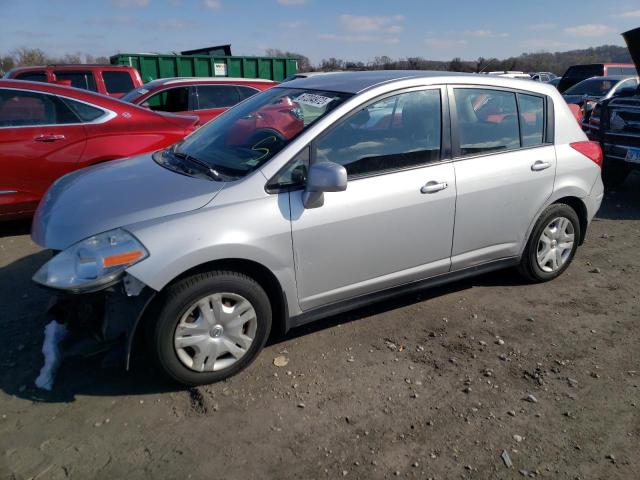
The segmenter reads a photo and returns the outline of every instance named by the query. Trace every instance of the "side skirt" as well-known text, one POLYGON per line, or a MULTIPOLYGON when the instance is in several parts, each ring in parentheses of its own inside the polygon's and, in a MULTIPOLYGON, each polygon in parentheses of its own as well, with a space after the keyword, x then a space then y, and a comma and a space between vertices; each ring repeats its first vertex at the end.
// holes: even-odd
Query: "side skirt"
POLYGON ((369 304, 406 294, 419 291, 493 271, 503 269, 517 265, 520 261, 519 257, 510 257, 459 270, 454 272, 450 272, 426 279, 398 286, 326 305, 287 319, 287 330, 324 318, 369 305, 369 304))

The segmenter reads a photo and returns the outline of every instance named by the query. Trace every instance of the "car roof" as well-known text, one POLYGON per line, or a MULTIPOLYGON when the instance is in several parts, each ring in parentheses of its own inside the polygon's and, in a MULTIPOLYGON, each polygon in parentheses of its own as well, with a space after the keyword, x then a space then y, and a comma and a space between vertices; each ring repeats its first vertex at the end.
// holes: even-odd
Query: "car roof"
POLYGON ((76 70, 81 69, 90 70, 99 69, 97 70, 112 69, 124 69, 128 70, 134 67, 123 65, 101 64, 47 64, 49 65, 31 66, 25 66, 15 67, 8 72, 17 72, 37 70, 45 70, 50 68, 63 69, 76 70))
MULTIPOLYGON (((349 93, 358 93, 365 90, 382 84, 409 79, 418 79, 420 78, 431 79, 438 77, 444 77, 455 79, 474 77, 478 77, 478 74, 471 74, 437 71, 391 70, 377 70, 373 71, 337 72, 330 75, 315 75, 310 77, 291 80, 280 87, 293 88, 299 88, 340 92, 349 93)), ((483 79, 490 76, 483 75, 483 79)))
POLYGON ((161 86, 173 84, 178 84, 189 83, 193 84, 202 83, 219 83, 260 84, 262 83, 267 84, 273 84, 278 83, 272 80, 257 78, 247 78, 225 77, 169 77, 167 78, 162 78, 153 80, 145 84, 144 88, 161 86))
POLYGON ((619 81, 632 78, 637 78, 637 76, 631 75, 608 75, 606 76, 596 76, 587 78, 578 83, 580 83, 588 81, 607 81, 614 80, 619 81))
POLYGON ((105 108, 114 108, 114 103, 119 104, 130 105, 113 97, 111 97, 95 92, 83 89, 51 83, 43 82, 19 80, 15 79, 0 79, 0 88, 24 89, 22 90, 41 92, 68 97, 86 102, 92 103, 105 108))
POLYGON ((337 72, 331 75, 319 75, 306 78, 295 79, 282 84, 274 88, 297 88, 338 92, 356 94, 381 85, 408 80, 413 80, 412 84, 424 80, 424 85, 442 83, 453 83, 502 86, 502 87, 537 91, 543 89, 545 93, 549 91, 545 89, 547 85, 532 80, 517 78, 512 78, 494 75, 440 71, 388 70, 377 70, 375 71, 337 72))

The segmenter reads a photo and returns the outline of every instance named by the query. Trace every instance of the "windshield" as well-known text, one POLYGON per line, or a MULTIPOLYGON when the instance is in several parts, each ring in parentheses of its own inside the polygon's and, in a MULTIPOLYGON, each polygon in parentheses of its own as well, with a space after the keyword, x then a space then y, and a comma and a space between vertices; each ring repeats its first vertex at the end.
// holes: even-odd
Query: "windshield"
POLYGON ((134 103, 135 100, 141 96, 149 92, 150 90, 146 88, 147 86, 148 85, 143 85, 143 86, 132 90, 120 98, 120 100, 130 103, 134 103))
POLYGON ((565 95, 578 95, 601 96, 605 96, 612 87, 619 82, 619 80, 609 79, 605 80, 601 79, 589 79, 582 81, 571 87, 564 92, 565 95))
MULTIPOLYGON (((209 178, 216 180, 231 180, 240 178, 260 167, 285 147, 302 132, 315 122, 349 98, 350 94, 313 90, 286 88, 273 88, 254 96, 236 106, 199 129, 188 137, 161 153, 161 158, 154 157, 159 163, 168 168, 177 160, 199 165, 209 178), (166 160, 167 155, 172 157, 172 163, 166 160)), ((180 169, 180 173, 187 173, 184 169, 180 169)))

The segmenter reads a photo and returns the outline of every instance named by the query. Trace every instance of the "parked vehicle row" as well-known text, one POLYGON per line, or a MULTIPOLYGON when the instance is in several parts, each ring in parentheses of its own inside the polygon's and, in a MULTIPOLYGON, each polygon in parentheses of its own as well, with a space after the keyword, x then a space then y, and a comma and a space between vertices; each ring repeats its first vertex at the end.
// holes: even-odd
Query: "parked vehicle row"
POLYGON ((57 254, 34 275, 35 281, 59 294, 52 314, 79 335, 84 332, 103 344, 123 343, 127 363, 135 336, 142 331, 162 371, 181 383, 196 385, 225 379, 246 367, 257 357, 272 330, 284 330, 392 295, 514 265, 533 282, 555 278, 569 266, 603 197, 600 146, 587 140, 558 91, 544 84, 497 77, 433 72, 378 71, 338 73, 293 80, 257 94, 170 147, 123 161, 99 165, 65 176, 50 189, 34 216, 32 240, 57 254))
MULTIPOLYGON (((604 98, 595 105, 589 118, 587 132, 590 139, 600 142, 604 153, 604 159, 603 178, 607 187, 614 188, 624 181, 631 171, 640 169, 640 86, 636 86, 635 90, 629 89, 616 95, 604 98)), ((637 68, 640 72, 640 27, 622 34, 637 68)), ((637 85, 637 76, 635 80, 637 85)))
POLYGON ((83 64, 79 65, 54 65, 30 67, 20 67, 10 70, 3 79, 10 79, 50 83, 73 87, 91 91, 118 98, 135 88, 139 87, 143 84, 140 75, 136 69, 128 66, 106 65, 92 65, 83 64))

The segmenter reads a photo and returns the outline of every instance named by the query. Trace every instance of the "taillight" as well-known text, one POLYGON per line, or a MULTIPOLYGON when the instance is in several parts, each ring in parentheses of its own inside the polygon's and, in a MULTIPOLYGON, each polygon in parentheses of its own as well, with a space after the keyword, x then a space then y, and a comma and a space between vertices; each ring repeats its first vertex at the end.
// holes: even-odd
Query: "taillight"
POLYGON ((583 141, 581 142, 575 142, 570 144, 571 147, 585 156, 601 167, 603 163, 603 155, 602 150, 598 142, 590 141, 583 141))

